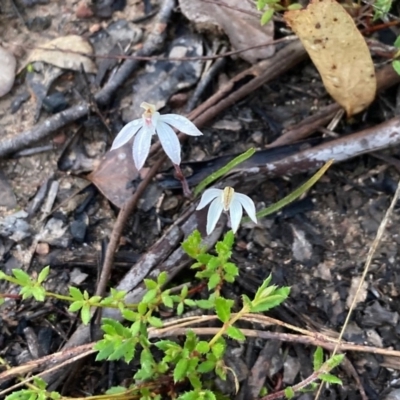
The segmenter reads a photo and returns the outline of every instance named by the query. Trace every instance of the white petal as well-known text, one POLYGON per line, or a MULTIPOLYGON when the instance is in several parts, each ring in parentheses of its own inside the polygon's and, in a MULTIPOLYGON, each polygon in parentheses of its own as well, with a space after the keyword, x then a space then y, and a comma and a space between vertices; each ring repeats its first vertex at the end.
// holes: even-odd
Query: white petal
POLYGON ((174 164, 179 165, 181 161, 181 146, 178 138, 175 132, 170 126, 163 122, 159 121, 156 126, 156 131, 159 137, 162 146, 165 152, 174 164))
POLYGON ((244 208, 249 216, 253 222, 257 224, 256 211, 254 203, 251 199, 251 198, 246 195, 239 193, 235 193, 234 196, 240 203, 244 208))
POLYGON ((215 198, 217 199, 214 199, 209 208, 207 216, 207 228, 206 226, 207 235, 210 235, 215 228, 216 225, 220 217, 223 210, 222 204, 219 198, 215 198))
MULTIPOLYGON (((222 190, 221 189, 211 188, 207 190, 206 189, 201 198, 201 200, 199 204, 196 209, 197 210, 199 210, 203 208, 213 200, 216 198, 221 196, 222 192, 222 190)), ((222 206, 222 201, 221 203, 221 208, 222 206)))
POLYGON ((134 140, 133 147, 133 157, 136 168, 139 170, 142 168, 146 160, 150 150, 152 134, 151 130, 147 129, 144 126, 138 133, 134 140))
POLYGON ((242 218, 243 212, 242 206, 239 200, 236 197, 232 200, 230 208, 230 217, 232 230, 235 234, 239 226, 240 222, 242 218))
POLYGON ((201 132, 190 120, 183 116, 175 114, 166 114, 161 116, 160 115, 159 120, 172 126, 178 130, 188 135, 195 136, 199 136, 203 134, 201 132))
POLYGON ((120 147, 130 140, 138 131, 142 126, 143 125, 142 118, 140 118, 132 121, 123 127, 114 140, 112 145, 111 150, 113 150, 120 147))

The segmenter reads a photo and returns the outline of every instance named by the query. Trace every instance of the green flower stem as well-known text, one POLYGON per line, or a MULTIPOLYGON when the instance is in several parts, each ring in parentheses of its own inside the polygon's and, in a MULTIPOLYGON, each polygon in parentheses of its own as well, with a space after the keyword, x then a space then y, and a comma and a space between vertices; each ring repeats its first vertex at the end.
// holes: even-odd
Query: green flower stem
POLYGON ((250 312, 250 308, 246 305, 244 305, 242 309, 232 317, 229 321, 225 323, 222 327, 217 333, 211 340, 209 343, 209 346, 212 347, 217 341, 226 331, 230 326, 231 326, 245 314, 249 313, 250 312))

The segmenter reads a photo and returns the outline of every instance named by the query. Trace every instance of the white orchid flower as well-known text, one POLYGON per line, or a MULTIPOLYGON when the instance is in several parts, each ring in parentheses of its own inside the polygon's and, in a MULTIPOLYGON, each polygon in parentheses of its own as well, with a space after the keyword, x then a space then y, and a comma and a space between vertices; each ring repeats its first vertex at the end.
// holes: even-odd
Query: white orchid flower
POLYGON ((181 146, 178 138, 172 127, 188 135, 195 136, 203 135, 194 124, 185 117, 175 114, 169 114, 161 115, 156 110, 155 106, 144 101, 140 106, 145 109, 141 119, 136 119, 125 125, 116 137, 112 145, 111 150, 121 147, 136 135, 133 145, 133 157, 136 168, 140 170, 143 166, 149 153, 151 144, 151 139, 154 134, 158 135, 162 146, 165 152, 174 164, 179 165, 181 161, 181 146))
POLYGON ((208 189, 203 193, 201 200, 196 210, 199 210, 203 208, 211 202, 207 216, 207 226, 206 228, 208 236, 213 231, 221 215, 222 211, 229 211, 230 215, 231 226, 234 233, 237 231, 243 214, 243 207, 253 222, 257 223, 255 206, 251 198, 243 194, 235 192, 233 188, 228 186, 224 188, 224 190, 214 188, 208 189))

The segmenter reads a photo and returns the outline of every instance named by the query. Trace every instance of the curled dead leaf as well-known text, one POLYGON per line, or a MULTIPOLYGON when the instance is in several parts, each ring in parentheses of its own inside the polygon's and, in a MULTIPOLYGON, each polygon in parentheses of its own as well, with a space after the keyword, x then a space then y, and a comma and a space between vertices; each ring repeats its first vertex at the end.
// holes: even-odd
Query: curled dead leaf
POLYGON ((374 67, 368 47, 363 37, 357 28, 352 18, 340 4, 333 0, 312 0, 307 9, 288 11, 283 17, 300 39, 321 76, 326 89, 330 94, 346 111, 348 116, 361 112, 374 100, 377 86, 374 67))
POLYGON ((93 55, 93 49, 88 41, 77 35, 70 35, 68 36, 60 37, 40 46, 34 50, 33 50, 28 59, 28 63, 39 61, 47 63, 63 69, 67 69, 79 71, 82 65, 84 69, 87 73, 96 73, 96 66, 89 56, 93 55))

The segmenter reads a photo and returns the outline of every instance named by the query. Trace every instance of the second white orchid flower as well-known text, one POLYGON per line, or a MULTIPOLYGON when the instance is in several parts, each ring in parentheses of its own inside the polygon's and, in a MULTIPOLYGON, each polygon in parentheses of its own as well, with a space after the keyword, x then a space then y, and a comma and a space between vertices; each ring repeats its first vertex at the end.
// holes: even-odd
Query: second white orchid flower
POLYGON ((255 206, 253 201, 246 195, 235 192, 232 187, 225 187, 224 190, 214 188, 208 189, 203 193, 201 200, 196 209, 197 210, 204 208, 207 204, 211 203, 207 216, 207 225, 206 230, 208 235, 213 231, 221 215, 222 211, 229 211, 230 215, 231 226, 234 233, 237 231, 243 214, 243 207, 253 222, 257 223, 255 206))
POLYGON ((112 145, 111 150, 118 148, 128 142, 131 138, 135 136, 133 147, 133 157, 136 168, 140 170, 143 166, 148 156, 150 149, 152 135, 157 134, 164 150, 167 155, 175 165, 179 165, 181 161, 181 146, 176 134, 172 128, 174 128, 188 135, 195 136, 203 135, 194 124, 185 117, 175 114, 169 114, 161 115, 156 110, 155 106, 151 104, 143 102, 140 106, 145 109, 141 119, 136 119, 125 125, 116 137, 112 145))

